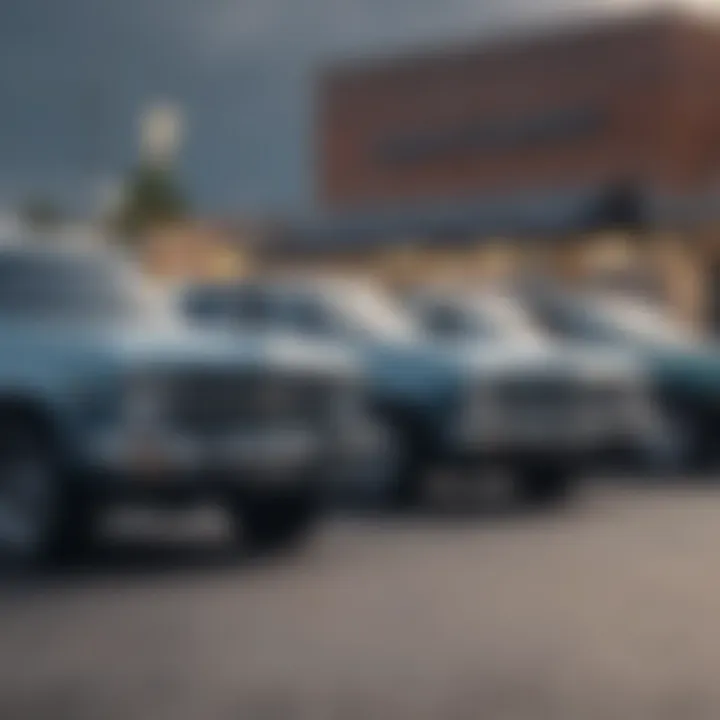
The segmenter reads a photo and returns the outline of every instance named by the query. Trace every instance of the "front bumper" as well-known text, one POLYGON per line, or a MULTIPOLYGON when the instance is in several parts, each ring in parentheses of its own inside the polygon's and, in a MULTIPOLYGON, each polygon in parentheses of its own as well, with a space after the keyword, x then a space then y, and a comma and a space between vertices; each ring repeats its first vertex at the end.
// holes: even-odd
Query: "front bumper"
POLYGON ((469 458, 479 462, 529 462, 535 460, 551 459, 558 462, 565 461, 592 467, 607 464, 612 465, 617 458, 640 458, 656 430, 652 423, 643 419, 630 418, 613 424, 593 422, 568 422, 561 424, 552 421, 529 424, 519 423, 470 428, 460 433, 453 434, 443 446, 442 453, 446 458, 454 458, 464 461, 469 458))
POLYGON ((358 421, 328 430, 299 427, 251 430, 204 438, 187 437, 171 432, 108 432, 95 436, 78 451, 71 463, 74 472, 94 489, 114 495, 132 496, 137 495, 212 494, 220 490, 288 488, 293 485, 306 483, 327 484, 341 482, 351 468, 361 465, 374 450, 373 437, 368 423, 358 421))
POLYGON ((659 415, 654 398, 648 389, 639 381, 608 382, 603 380, 572 381, 556 377, 549 386, 532 377, 514 379, 509 385, 491 386, 470 390, 446 437, 447 443, 464 451, 495 454, 513 450, 523 453, 550 452, 595 456, 614 452, 616 448, 643 448, 652 443, 657 431, 659 415))
POLYGON ((470 429, 450 437, 449 443, 461 453, 493 453, 514 450, 532 452, 543 450, 570 451, 592 451, 641 437, 642 433, 639 429, 629 428, 618 428, 602 430, 575 425, 558 426, 557 424, 549 424, 524 425, 519 423, 515 425, 496 426, 489 428, 470 429))
POLYGON ((444 469, 462 471, 476 471, 486 469, 511 468, 534 466, 554 466, 570 468, 579 468, 584 467, 589 456, 587 452, 578 450, 538 447, 534 448, 506 448, 469 449, 447 448, 439 452, 431 459, 430 466, 435 469, 444 469))
POLYGON ((167 433, 138 434, 128 433, 109 433, 96 438, 80 455, 79 460, 73 464, 79 468, 81 476, 94 478, 97 483, 133 488, 154 485, 166 488, 176 485, 181 486, 218 483, 240 485, 249 483, 286 484, 306 476, 310 470, 322 467, 327 454, 327 446, 315 433, 305 430, 286 429, 280 430, 236 433, 218 437, 199 439, 167 433))

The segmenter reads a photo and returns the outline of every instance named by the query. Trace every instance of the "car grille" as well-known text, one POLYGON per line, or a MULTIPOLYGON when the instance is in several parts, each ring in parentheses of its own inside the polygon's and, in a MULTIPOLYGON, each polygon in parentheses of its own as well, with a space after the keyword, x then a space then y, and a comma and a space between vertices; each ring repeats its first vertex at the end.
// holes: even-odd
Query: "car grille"
POLYGON ((551 379, 527 377, 528 378, 516 378, 501 380, 494 386, 499 398, 510 406, 524 407, 528 406, 533 407, 549 403, 574 401, 577 397, 577 388, 570 382, 564 379, 556 378, 551 379))
POLYGON ((265 373, 231 374, 210 373, 189 375, 173 379, 169 400, 171 424, 189 432, 202 433, 229 431, 245 427, 254 428, 272 425, 309 424, 319 423, 328 419, 336 393, 336 388, 332 381, 324 378, 273 375, 265 373))
POLYGON ((624 419, 628 414, 633 397, 626 384, 614 381, 587 383, 565 377, 541 378, 531 377, 505 379, 492 386, 493 410, 506 422, 531 423, 545 422, 550 426, 563 426, 568 430, 575 430, 581 423, 613 422, 624 419))
POLYGON ((495 412, 501 415, 503 420, 521 422, 525 421, 532 422, 566 423, 580 419, 586 400, 581 387, 565 378, 539 378, 538 377, 509 378, 501 380, 492 386, 492 396, 495 401, 493 405, 495 412))

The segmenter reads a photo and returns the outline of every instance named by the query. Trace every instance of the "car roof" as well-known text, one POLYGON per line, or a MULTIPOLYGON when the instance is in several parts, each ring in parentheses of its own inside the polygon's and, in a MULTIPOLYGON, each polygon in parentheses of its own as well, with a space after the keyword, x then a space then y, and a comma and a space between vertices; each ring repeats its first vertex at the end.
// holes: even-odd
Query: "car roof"
POLYGON ((193 295, 206 293, 226 293, 230 294, 246 291, 253 291, 269 293, 275 296, 291 296, 304 295, 308 296, 331 295, 376 287, 372 282, 324 275, 308 276, 276 276, 256 277, 229 281, 192 283, 185 288, 186 292, 193 295))
POLYGON ((463 304, 474 303, 485 300, 518 298, 518 294, 511 288, 503 285, 485 285, 477 287, 471 287, 453 286, 449 284, 432 284, 416 287, 405 293, 404 297, 422 302, 445 302, 463 304))

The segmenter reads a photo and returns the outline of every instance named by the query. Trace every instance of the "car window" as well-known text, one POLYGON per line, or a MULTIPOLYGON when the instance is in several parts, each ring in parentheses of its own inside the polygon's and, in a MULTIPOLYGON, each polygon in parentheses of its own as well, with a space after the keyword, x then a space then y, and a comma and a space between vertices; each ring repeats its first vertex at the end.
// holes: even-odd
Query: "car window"
POLYGON ((534 316, 549 334, 557 337, 588 342, 605 341, 610 340, 612 334, 604 323, 598 321, 597 317, 579 302, 572 305, 559 302, 537 303, 533 308, 534 316))
POLYGON ((337 334, 338 328, 330 311, 320 302, 316 298, 302 297, 288 298, 283 313, 285 322, 289 328, 307 334, 331 337, 337 334))
POLYGON ((5 250, 0 258, 0 316, 37 320, 56 320, 86 322, 106 322, 132 318, 163 317, 172 312, 170 300, 131 266, 100 254, 85 256, 68 253, 41 253, 5 250))
POLYGON ((680 345, 690 343, 695 339, 689 331, 675 323, 651 304, 639 302, 629 302, 616 298, 596 298, 586 304, 586 313, 598 330, 611 339, 625 340, 642 344, 657 345, 680 345))
POLYGON ((533 316, 543 327, 550 334, 561 338, 580 339, 589 339, 590 329, 586 328, 572 313, 565 312, 562 308, 554 307, 543 304, 535 304, 532 308, 533 316))
POLYGON ((199 288, 190 292, 185 298, 183 304, 183 309, 190 318, 200 320, 215 320, 227 318, 232 314, 232 303, 231 299, 226 291, 214 288, 199 288))
POLYGON ((253 288, 249 289, 242 289, 236 296, 233 303, 234 309, 233 314, 237 322, 241 325, 256 328, 267 327, 272 321, 273 316, 271 299, 260 289, 253 288))
POLYGON ((431 334, 444 339, 459 339, 468 335, 471 331, 466 315, 458 308, 448 304, 436 303, 437 304, 419 305, 418 310, 424 326, 431 334))

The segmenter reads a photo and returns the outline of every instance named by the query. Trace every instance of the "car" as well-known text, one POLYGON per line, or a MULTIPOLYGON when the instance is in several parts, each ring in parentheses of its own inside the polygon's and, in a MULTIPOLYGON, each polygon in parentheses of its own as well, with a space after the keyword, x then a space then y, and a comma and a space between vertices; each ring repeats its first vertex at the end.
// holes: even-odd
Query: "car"
POLYGON ((79 551, 91 543, 100 513, 120 502, 174 508, 212 501, 226 508, 247 549, 266 550, 298 544, 316 526, 326 468, 342 460, 344 437, 350 431, 359 396, 357 367, 347 353, 317 348, 296 337, 291 343, 242 332, 236 336, 191 327, 160 291, 150 286, 133 265, 113 252, 39 248, 18 245, 0 248, 0 563, 4 567, 29 567, 45 559, 79 551))
POLYGON ((647 368, 657 397, 663 430, 662 441, 657 446, 658 459, 669 467, 695 471, 707 470, 717 466, 720 455, 716 438, 720 422, 720 349, 716 342, 675 321, 655 303, 625 294, 609 294, 604 292, 554 288, 542 284, 521 291, 522 300, 537 322, 556 337, 584 343, 596 352, 604 348, 621 348, 639 358, 647 368))
MULTIPOLYGON (((650 451, 658 443, 658 410, 645 367, 637 357, 623 349, 590 347, 583 343, 559 339, 544 331, 513 292, 502 287, 460 288, 445 286, 426 287, 404 292, 404 300, 421 322, 426 331, 439 342, 462 348, 479 347, 489 354, 511 355, 514 366, 523 366, 528 381, 537 382, 543 377, 555 379, 557 398, 535 398, 551 407, 562 396, 568 404, 568 422, 589 423, 593 430, 577 443, 583 447, 583 462, 589 468, 626 466, 646 462, 650 451)), ((510 418, 507 432, 522 432, 522 415, 529 410, 519 402, 514 408, 516 423, 510 418)), ((548 422, 558 422, 549 413, 548 422)), ((529 394, 524 401, 532 401, 529 394)))
MULTIPOLYGON (((576 387, 566 376, 567 368, 559 362, 545 367, 510 347, 462 346, 438 342, 399 300, 374 284, 335 278, 301 277, 264 277, 224 284, 199 284, 186 290, 182 302, 186 314, 202 324, 234 327, 238 332, 258 328, 341 342, 354 352, 366 375, 370 406, 381 435, 386 438, 391 467, 388 497, 393 508, 406 509, 420 505, 433 482, 442 484, 444 477, 481 482, 494 475, 488 470, 502 468, 517 499, 534 504, 551 504, 567 498, 578 483, 582 452, 595 431, 579 416, 576 387)), ((607 377, 606 391, 614 393, 618 375, 597 362, 594 372, 607 377)), ((616 423, 635 423, 632 413, 646 411, 639 392, 637 407, 616 416, 616 423)))

